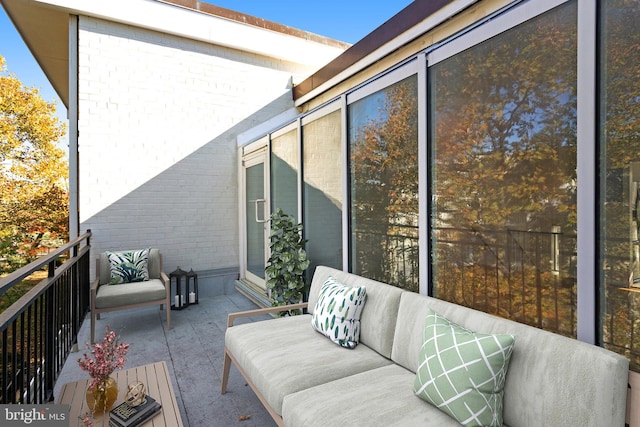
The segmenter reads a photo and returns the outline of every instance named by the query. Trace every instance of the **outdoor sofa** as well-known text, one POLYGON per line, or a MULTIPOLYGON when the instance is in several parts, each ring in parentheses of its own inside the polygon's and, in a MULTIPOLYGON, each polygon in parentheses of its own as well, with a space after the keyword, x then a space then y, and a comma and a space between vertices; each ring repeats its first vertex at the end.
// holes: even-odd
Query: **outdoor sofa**
MULTIPOLYGON (((331 268, 320 266, 315 270, 310 291, 307 314, 234 325, 237 319, 275 310, 271 308, 229 314, 225 341, 225 357, 221 392, 226 392, 231 362, 237 367, 278 425, 309 427, 338 425, 359 426, 453 426, 461 424, 446 412, 448 403, 429 403, 416 395, 415 389, 439 383, 434 393, 449 393, 443 382, 457 382, 454 372, 468 373, 464 367, 417 380, 417 370, 423 377, 437 353, 445 364, 457 357, 444 356, 444 348, 424 344, 437 338, 428 335, 436 312, 437 328, 442 320, 454 322, 451 326, 454 335, 460 331, 455 324, 467 329, 471 337, 503 339, 513 337, 509 352, 502 352, 504 366, 495 372, 494 394, 489 396, 498 414, 490 423, 512 426, 578 426, 583 427, 624 426, 629 364, 625 357, 599 347, 444 301, 424 296, 331 268), (365 287, 366 299, 360 309, 359 342, 351 349, 340 346, 311 325, 321 289, 329 279, 349 287, 365 287)), ((475 419, 464 420, 465 425, 492 425, 475 419)), ((437 332, 438 338, 449 334, 437 332)))

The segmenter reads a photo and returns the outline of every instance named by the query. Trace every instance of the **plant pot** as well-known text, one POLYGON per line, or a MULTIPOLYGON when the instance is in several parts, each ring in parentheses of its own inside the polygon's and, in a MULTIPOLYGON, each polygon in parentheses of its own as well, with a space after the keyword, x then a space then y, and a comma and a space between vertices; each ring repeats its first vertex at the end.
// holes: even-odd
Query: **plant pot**
POLYGON ((95 416, 100 415, 111 410, 118 396, 118 390, 116 381, 110 377, 104 381, 97 384, 96 386, 88 388, 86 392, 86 401, 90 412, 95 416))

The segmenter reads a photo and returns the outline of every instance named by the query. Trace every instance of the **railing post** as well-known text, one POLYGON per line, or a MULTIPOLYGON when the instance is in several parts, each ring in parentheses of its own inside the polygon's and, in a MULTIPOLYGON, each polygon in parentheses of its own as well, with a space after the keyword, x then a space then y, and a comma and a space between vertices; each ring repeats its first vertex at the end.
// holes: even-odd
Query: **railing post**
MULTIPOLYGON (((78 351, 77 339, 77 335, 80 328, 80 320, 81 302, 82 298, 81 293, 79 267, 77 262, 70 271, 71 298, 72 300, 71 327, 73 331, 72 342, 73 346, 72 351, 78 351)), ((75 258, 78 254, 78 250, 79 244, 73 247, 72 252, 72 258, 75 258)))
POLYGON ((50 278, 54 277, 55 273, 55 269, 56 259, 52 259, 48 264, 48 277, 50 278))
POLYGON ((54 381, 56 368, 54 360, 55 360, 55 337, 56 333, 55 298, 55 287, 49 287, 45 293, 46 302, 45 303, 45 339, 46 343, 45 348, 44 375, 44 394, 47 399, 53 396, 54 381))

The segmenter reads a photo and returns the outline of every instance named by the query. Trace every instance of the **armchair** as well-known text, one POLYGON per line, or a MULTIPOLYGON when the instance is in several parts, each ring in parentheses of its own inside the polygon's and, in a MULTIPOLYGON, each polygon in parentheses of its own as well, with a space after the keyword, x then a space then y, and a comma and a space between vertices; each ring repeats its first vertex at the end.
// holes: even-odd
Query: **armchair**
POLYGON ((114 278, 108 253, 103 251, 96 260, 96 277, 91 286, 90 299, 91 321, 91 343, 94 343, 95 324, 101 313, 152 305, 160 305, 160 309, 166 306, 167 327, 171 329, 170 317, 171 313, 170 296, 170 282, 168 277, 162 269, 162 257, 158 249, 149 249, 147 261, 148 280, 113 284, 114 278))

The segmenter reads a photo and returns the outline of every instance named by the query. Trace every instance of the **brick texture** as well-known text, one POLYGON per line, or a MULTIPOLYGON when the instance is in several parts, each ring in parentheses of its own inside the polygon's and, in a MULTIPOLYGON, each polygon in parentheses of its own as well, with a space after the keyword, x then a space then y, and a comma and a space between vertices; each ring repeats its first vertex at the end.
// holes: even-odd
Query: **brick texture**
POLYGON ((79 28, 79 200, 80 230, 93 230, 92 247, 93 255, 108 249, 130 249, 142 247, 159 247, 164 256, 165 272, 172 272, 177 266, 198 271, 238 266, 238 199, 236 135, 293 106, 289 86, 290 77, 299 78, 313 71, 302 65, 287 63, 270 58, 93 18, 81 17, 79 28))

